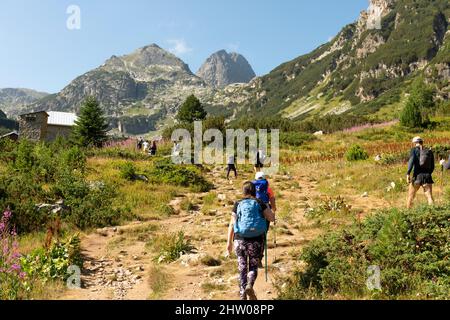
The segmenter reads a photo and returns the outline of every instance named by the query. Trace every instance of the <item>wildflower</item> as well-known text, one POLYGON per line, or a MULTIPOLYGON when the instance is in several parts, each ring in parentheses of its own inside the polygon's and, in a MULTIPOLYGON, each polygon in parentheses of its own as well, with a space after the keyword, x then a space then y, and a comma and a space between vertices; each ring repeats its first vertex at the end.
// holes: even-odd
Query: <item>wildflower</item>
POLYGON ((15 263, 13 265, 12 263, 11 269, 12 271, 16 271, 16 272, 21 270, 21 266, 19 264, 15 263))
POLYGON ((10 210, 6 210, 3 214, 4 219, 7 220, 12 216, 12 214, 10 210))

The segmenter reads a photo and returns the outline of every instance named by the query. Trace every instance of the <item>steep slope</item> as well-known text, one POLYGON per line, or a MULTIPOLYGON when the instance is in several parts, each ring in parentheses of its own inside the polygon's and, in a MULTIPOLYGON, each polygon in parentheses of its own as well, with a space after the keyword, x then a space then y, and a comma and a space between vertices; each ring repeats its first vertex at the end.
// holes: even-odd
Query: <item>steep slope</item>
POLYGON ((425 76, 428 82, 434 84, 440 99, 448 99, 450 72, 450 34, 449 30, 450 6, 448 0, 371 0, 369 10, 362 12, 358 21, 345 27, 334 39, 308 54, 281 65, 267 75, 256 79, 245 88, 238 88, 237 95, 242 91, 250 91, 240 112, 243 117, 250 111, 260 116, 270 115, 277 113, 293 119, 301 119, 315 114, 350 113, 377 115, 393 117, 406 89, 415 77, 425 76), (381 28, 376 27, 379 20, 381 28))
POLYGON ((201 78, 209 85, 213 87, 223 88, 228 85, 236 83, 247 83, 256 76, 256 75, 251 66, 248 62, 245 57, 237 53, 227 53, 224 49, 215 53, 208 58, 200 68, 197 73, 197 76, 201 78))
POLYGON ((168 113, 174 112, 181 102, 189 95, 193 93, 202 98, 211 91, 201 79, 192 74, 188 66, 180 59, 156 45, 156 43, 137 50, 131 54, 119 57, 113 56, 101 66, 77 78, 73 81, 59 93, 45 98, 29 107, 34 110, 77 111, 86 96, 93 96, 97 98, 108 116, 113 127, 118 127, 122 131, 138 134, 155 129, 156 121, 168 113))
POLYGON ((5 88, 0 90, 0 109, 7 114, 11 116, 15 116, 21 113, 25 109, 27 105, 32 103, 48 95, 48 93, 38 92, 30 89, 14 88, 5 88))

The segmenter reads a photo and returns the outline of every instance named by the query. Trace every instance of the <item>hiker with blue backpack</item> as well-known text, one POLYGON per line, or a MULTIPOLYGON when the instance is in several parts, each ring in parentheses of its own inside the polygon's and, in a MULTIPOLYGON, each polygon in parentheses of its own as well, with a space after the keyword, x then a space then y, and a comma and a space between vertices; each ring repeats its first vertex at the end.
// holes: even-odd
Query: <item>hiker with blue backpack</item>
POLYGON ((261 258, 261 253, 264 247, 266 233, 269 220, 271 222, 275 221, 275 216, 271 209, 261 200, 256 199, 256 186, 251 182, 245 182, 243 188, 243 199, 235 203, 229 227, 228 234, 227 251, 230 256, 234 248, 238 260, 238 264, 240 285, 240 296, 241 300, 257 300, 255 292, 253 288, 258 275, 258 264, 261 258))
POLYGON ((407 205, 408 209, 412 208, 413 202, 417 192, 422 186, 428 201, 429 206, 434 204, 433 193, 432 194, 434 182, 432 176, 435 169, 435 159, 432 150, 424 147, 424 140, 419 137, 415 137, 412 142, 415 146, 411 151, 408 165, 407 178, 407 182, 409 185, 409 191, 407 205), (413 171, 413 179, 411 179, 411 174, 413 171))

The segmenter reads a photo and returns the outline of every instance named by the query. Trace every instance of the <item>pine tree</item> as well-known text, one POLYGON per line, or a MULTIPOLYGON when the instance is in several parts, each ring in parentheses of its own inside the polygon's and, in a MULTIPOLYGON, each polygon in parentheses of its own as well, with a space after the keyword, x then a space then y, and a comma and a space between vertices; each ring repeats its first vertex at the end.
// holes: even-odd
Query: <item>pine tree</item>
POLYGON ((413 86, 410 97, 409 97, 403 110, 400 116, 400 123, 404 126, 410 128, 418 128, 425 127, 429 120, 429 116, 432 110, 435 105, 433 98, 433 91, 428 87, 424 85, 423 81, 417 81, 413 86))
POLYGON ((87 97, 80 110, 80 114, 73 130, 73 135, 72 137, 75 143, 84 147, 101 147, 106 138, 106 136, 108 125, 97 100, 93 97, 87 97))
POLYGON ((183 104, 178 112, 176 119, 182 123, 192 123, 196 121, 204 120, 206 118, 207 114, 202 105, 200 101, 193 95, 190 95, 183 104))

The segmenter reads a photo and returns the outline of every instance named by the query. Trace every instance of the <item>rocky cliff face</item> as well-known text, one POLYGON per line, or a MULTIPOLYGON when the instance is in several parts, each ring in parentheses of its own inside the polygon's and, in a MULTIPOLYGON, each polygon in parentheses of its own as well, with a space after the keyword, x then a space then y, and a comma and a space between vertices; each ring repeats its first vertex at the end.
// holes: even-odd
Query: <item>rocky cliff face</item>
POLYGON ((28 89, 7 88, 3 89, 0 89, 0 109, 10 116, 16 116, 26 109, 28 105, 48 95, 47 93, 38 92, 33 90, 28 89))
MULTIPOLYGON (((362 12, 358 20, 344 28, 333 40, 310 53, 283 64, 265 76, 258 78, 235 92, 242 100, 236 116, 246 116, 250 113, 256 116, 268 116, 276 113, 294 119, 302 119, 310 116, 337 113, 350 113, 371 115, 394 116, 397 108, 407 92, 411 81, 419 77, 425 77, 426 81, 436 89, 438 99, 447 100, 450 86, 448 79, 450 67, 450 3, 446 0, 422 0, 418 1, 400 0, 371 0, 368 10, 362 12)), ((236 101, 236 97, 230 97, 229 101, 236 101)))
POLYGON ((154 110, 162 108, 172 109, 189 94, 195 92, 201 95, 207 91, 205 83, 191 72, 186 64, 172 54, 153 44, 139 49, 132 53, 121 57, 113 56, 101 66, 77 78, 55 96, 36 103, 33 107, 34 109, 55 110, 68 110, 77 111, 85 97, 89 95, 96 97, 101 103, 108 115, 119 116, 127 113, 127 109, 138 107, 143 109, 154 110))
POLYGON ((132 124, 137 122, 131 119, 134 115, 139 117, 139 133, 144 133, 153 130, 154 119, 155 115, 164 115, 174 113, 183 100, 190 94, 195 94, 203 99, 213 94, 212 89, 207 86, 202 79, 194 75, 183 61, 153 43, 152 45, 141 48, 130 54, 119 57, 113 56, 102 65, 95 69, 77 78, 57 94, 46 98, 30 106, 31 110, 78 111, 86 96, 93 96, 97 98, 109 118, 112 125, 121 124, 117 129, 129 128, 130 133, 136 131, 132 124), (142 123, 152 123, 147 129, 142 123))
POLYGON ((210 86, 218 88, 223 88, 230 84, 241 83, 247 83, 257 75, 255 73, 245 57, 237 53, 228 53, 224 50, 221 50, 210 56, 200 68, 197 73, 197 76, 203 79, 210 86))

